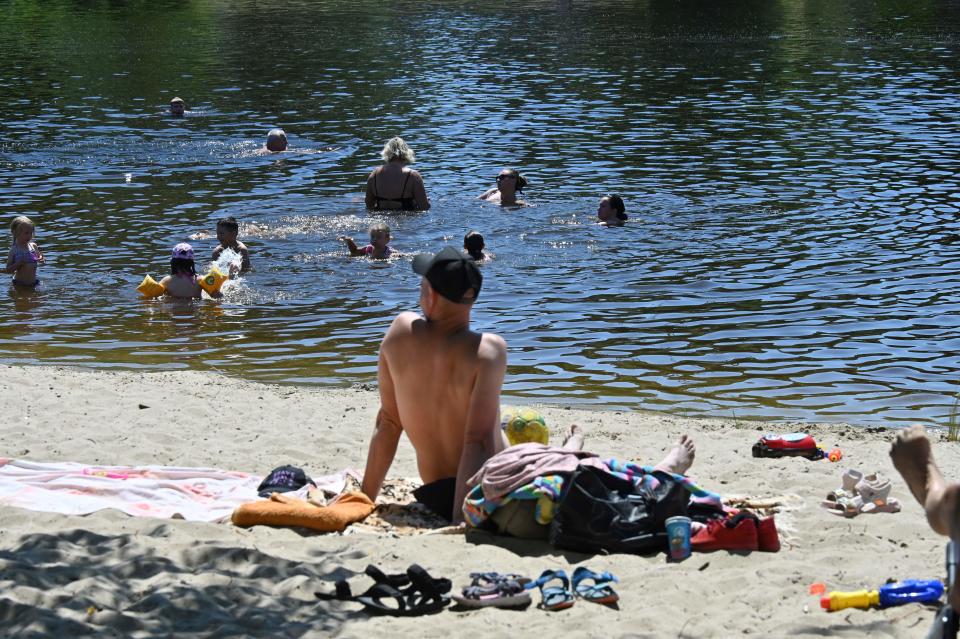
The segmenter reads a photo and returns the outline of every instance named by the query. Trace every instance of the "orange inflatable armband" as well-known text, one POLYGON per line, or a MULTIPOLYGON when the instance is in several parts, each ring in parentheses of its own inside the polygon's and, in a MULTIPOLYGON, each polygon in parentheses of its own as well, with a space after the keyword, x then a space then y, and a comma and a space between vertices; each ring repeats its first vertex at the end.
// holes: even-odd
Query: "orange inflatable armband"
POLYGON ((159 297, 165 293, 165 287, 161 284, 153 279, 150 275, 146 275, 143 281, 136 289, 139 292, 146 297, 159 297))
POLYGON ((210 295, 212 295, 220 290, 224 283, 230 278, 215 267, 212 267, 208 273, 202 277, 198 278, 198 283, 200 287, 210 295))

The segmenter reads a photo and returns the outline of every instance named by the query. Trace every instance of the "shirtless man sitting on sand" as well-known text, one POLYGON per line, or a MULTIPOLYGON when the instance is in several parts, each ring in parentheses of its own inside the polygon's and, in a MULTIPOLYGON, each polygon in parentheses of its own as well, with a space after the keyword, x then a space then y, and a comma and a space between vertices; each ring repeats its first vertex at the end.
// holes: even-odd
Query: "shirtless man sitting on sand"
MULTIPOLYGON (((378 376, 381 403, 369 449, 361 491, 375 501, 395 455, 401 432, 405 432, 415 450, 419 473, 424 484, 414 496, 441 517, 456 522, 463 521, 461 508, 466 495, 466 482, 492 456, 508 446, 499 425, 500 393, 506 370, 506 342, 491 332, 480 334, 469 330, 470 312, 482 286, 482 276, 475 262, 450 246, 434 255, 420 254, 413 261, 413 270, 422 276, 419 302, 424 315, 404 311, 394 319, 380 346, 378 376)), ((684 474, 695 457, 693 442, 685 436, 657 467, 684 474)), ((579 428, 573 425, 564 447, 580 449, 584 440, 579 428)))
MULTIPOLYGON (((960 482, 947 483, 934 460, 930 444, 922 425, 914 425, 898 434, 891 448, 890 455, 894 465, 904 479, 913 495, 924 508, 928 522, 934 531, 948 537, 955 542, 960 542, 960 482)), ((953 588, 949 593, 949 602, 955 611, 960 609, 960 588, 953 588)))
POLYGON ((499 396, 506 369, 506 343, 499 335, 470 331, 470 311, 482 287, 482 275, 475 263, 450 246, 437 253, 416 255, 412 269, 422 276, 419 303, 424 315, 404 311, 394 319, 381 344, 378 365, 378 378, 381 404, 369 449, 361 490, 372 499, 376 499, 396 451, 401 432, 405 432, 415 450, 419 473, 425 485, 415 495, 430 509, 449 520, 459 522, 463 517, 458 506, 465 498, 466 482, 489 457, 506 447, 499 424, 499 396))

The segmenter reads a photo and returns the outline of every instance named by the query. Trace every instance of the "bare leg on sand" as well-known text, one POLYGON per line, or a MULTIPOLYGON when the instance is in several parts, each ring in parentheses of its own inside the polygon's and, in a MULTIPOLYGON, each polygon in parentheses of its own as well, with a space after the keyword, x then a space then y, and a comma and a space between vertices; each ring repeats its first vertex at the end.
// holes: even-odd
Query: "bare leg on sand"
POLYGON ((687 470, 691 467, 695 457, 695 446, 691 438, 686 435, 682 435, 678 444, 674 446, 664 459, 654 467, 654 469, 677 474, 686 474, 687 470))
MULTIPOLYGON (((654 467, 658 470, 679 474, 685 474, 692 464, 695 456, 695 446, 691 438, 683 434, 678 444, 674 446, 664 459, 654 467)), ((578 425, 572 424, 562 446, 563 449, 576 451, 583 450, 584 438, 582 429, 578 425)))
MULTIPOLYGON (((942 535, 948 536, 955 542, 960 543, 960 483, 947 483, 934 460, 930 444, 923 427, 919 425, 914 425, 898 434, 891 448, 890 455, 895 466, 920 504, 924 506, 928 522, 933 530, 942 535)), ((956 588, 950 594, 950 602, 956 610, 960 604, 960 588, 956 588)))

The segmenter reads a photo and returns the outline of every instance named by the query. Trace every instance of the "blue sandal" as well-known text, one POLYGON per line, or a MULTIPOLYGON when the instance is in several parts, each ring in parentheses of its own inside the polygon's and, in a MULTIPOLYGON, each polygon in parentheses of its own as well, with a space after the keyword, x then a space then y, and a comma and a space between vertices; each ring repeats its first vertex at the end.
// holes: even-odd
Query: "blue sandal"
POLYGON ((548 570, 543 572, 537 580, 527 585, 528 588, 539 587, 542 596, 542 600, 538 607, 551 611, 563 610, 574 605, 575 599, 570 587, 570 582, 564 570, 548 570), (544 586, 548 583, 558 579, 562 585, 556 586, 544 586))
POLYGON ((619 599, 619 595, 615 592, 610 584, 619 582, 616 576, 608 572, 598 573, 582 566, 575 569, 573 576, 573 588, 577 596, 587 601, 607 605, 616 603, 619 599), (584 583, 588 580, 594 583, 584 583))

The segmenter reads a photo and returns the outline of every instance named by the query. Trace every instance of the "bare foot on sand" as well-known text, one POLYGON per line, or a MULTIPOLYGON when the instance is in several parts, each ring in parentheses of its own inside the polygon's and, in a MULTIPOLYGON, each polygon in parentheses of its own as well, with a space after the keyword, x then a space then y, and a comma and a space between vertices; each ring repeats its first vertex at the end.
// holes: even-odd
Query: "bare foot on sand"
POLYGON ((691 438, 686 435, 682 435, 679 442, 655 468, 658 470, 679 474, 685 474, 692 465, 695 457, 695 446, 691 438))
POLYGON ((578 451, 583 450, 584 440, 584 436, 581 428, 575 424, 571 424, 568 434, 563 443, 562 448, 566 450, 571 450, 578 451))

